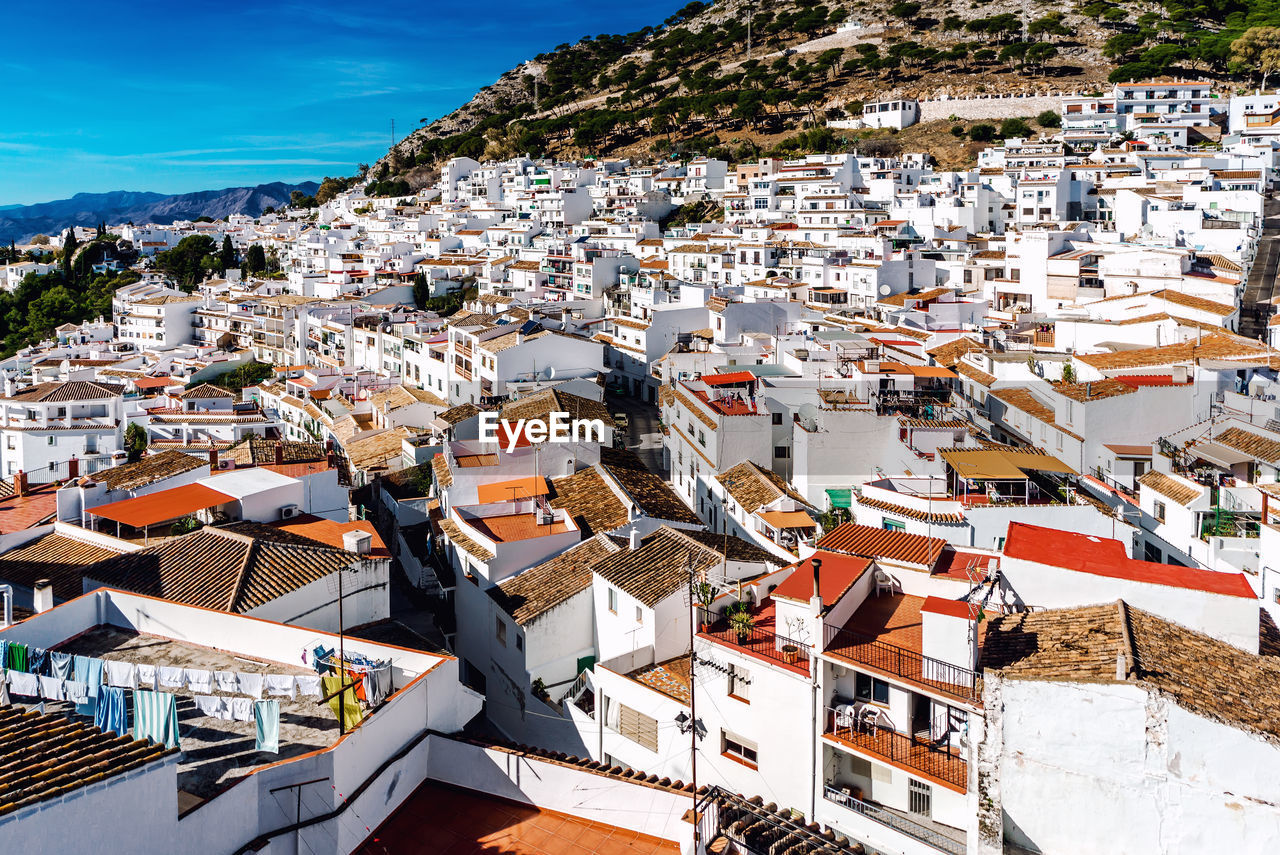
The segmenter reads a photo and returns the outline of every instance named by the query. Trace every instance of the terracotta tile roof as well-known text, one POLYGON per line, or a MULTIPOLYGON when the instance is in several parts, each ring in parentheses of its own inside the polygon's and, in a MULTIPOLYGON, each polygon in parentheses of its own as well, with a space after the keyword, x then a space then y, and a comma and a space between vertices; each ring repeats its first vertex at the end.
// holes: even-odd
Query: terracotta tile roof
POLYGON ((440 520, 439 526, 445 537, 456 547, 476 558, 485 562, 493 560, 494 554, 485 549, 461 531, 461 528, 451 519, 446 517, 440 520))
POLYGON ((403 439, 416 436, 413 432, 403 427, 397 427, 370 435, 352 439, 343 445, 353 469, 364 470, 386 467, 401 456, 403 449, 403 439))
POLYGON ((501 409, 501 419, 513 423, 520 419, 530 420, 547 421, 552 412, 565 412, 571 420, 578 419, 599 419, 609 428, 615 427, 613 418, 604 403, 561 391, 553 388, 541 391, 504 405, 501 409))
POLYGON ((1217 302, 1170 289, 1155 291, 1151 296, 1185 307, 1224 317, 1235 314, 1237 310, 1235 306, 1217 302))
POLYGON ((1152 490, 1179 505, 1186 506, 1199 497, 1203 492, 1203 488, 1189 485, 1162 472, 1155 470, 1149 470, 1138 479, 1139 484, 1152 490))
POLYGON ((5 398, 12 401, 33 402, 66 402, 88 400, 104 400, 122 396, 125 389, 124 385, 84 381, 70 381, 65 383, 51 382, 43 383, 19 390, 5 398))
POLYGON ((2 706, 0 710, 0 816, 46 801, 64 797, 68 794, 157 761, 176 751, 149 740, 136 740, 102 731, 86 720, 70 718, 59 714, 42 714, 15 706, 2 706))
POLYGON ((1188 341, 1170 345, 1110 353, 1078 355, 1074 358, 1101 371, 1131 368, 1169 365, 1203 359, 1239 359, 1251 357, 1266 358, 1266 349, 1264 343, 1226 333, 1205 334, 1200 342, 1188 341))
POLYGON ((198 457, 176 450, 165 450, 145 457, 133 463, 128 463, 98 471, 87 477, 93 481, 104 485, 110 490, 131 490, 150 485, 170 477, 194 470, 208 465, 207 458, 198 457))
POLYGON ((940 287, 913 293, 902 293, 880 298, 877 302, 882 305, 891 306, 905 306, 908 301, 918 303, 933 300, 945 295, 953 293, 953 289, 940 287))
POLYGON ((543 563, 520 573, 487 591, 493 599, 517 624, 525 625, 589 587, 592 579, 592 568, 607 557, 625 548, 625 540, 598 534, 578 544, 543 563))
POLYGON ((990 392, 991 397, 994 397, 1040 421, 1050 424, 1054 424, 1054 410, 1038 398, 1025 386, 996 389, 990 392))
POLYGON ((242 614, 347 567, 356 559, 352 553, 326 546, 314 540, 255 523, 238 523, 223 527, 209 527, 136 552, 123 554, 84 568, 85 577, 106 585, 189 605, 242 614))
MULTIPOLYGON (((1130 394, 1135 391, 1135 387, 1118 380, 1105 379, 1097 381, 1078 383, 1070 383, 1060 382, 1052 384, 1052 388, 1057 392, 1075 401, 1084 402, 1130 394)), ((1001 390, 991 393, 999 397, 1001 390)))
POLYGON ((850 523, 844 523, 822 537, 817 544, 817 548, 875 559, 882 559, 920 565, 930 568, 935 564, 947 543, 943 538, 929 537, 850 523))
POLYGON ((740 463, 716 477, 719 482, 746 513, 751 514, 760 508, 784 496, 809 506, 809 502, 792 490, 782 477, 748 460, 740 463))
POLYGON ((433 456, 431 463, 432 471, 437 484, 442 488, 447 488, 453 485, 453 478, 446 458, 443 453, 438 453, 433 456))
POLYGON ((690 670, 688 657, 682 656, 642 668, 627 675, 632 679, 683 704, 690 703, 690 670))
MULTIPOLYGON (((624 549, 608 557, 594 568, 595 573, 650 607, 688 585, 690 568, 696 573, 715 567, 722 562, 724 535, 712 534, 710 538, 716 545, 708 545, 684 532, 664 526, 644 538, 638 549, 624 549)), ((741 546, 747 546, 756 552, 762 551, 729 535, 727 539, 730 560, 735 560, 734 555, 742 554, 741 546)), ((765 553, 769 561, 777 561, 765 553)))
POLYGON ((963 513, 955 513, 933 512, 913 508, 863 496, 856 499, 858 505, 879 511, 891 513, 897 516, 937 524, 963 524, 966 518, 963 513))
POLYGON ((253 435, 232 446, 220 454, 220 460, 232 460, 239 466, 254 466, 275 464, 277 446, 281 449, 284 464, 325 461, 327 456, 323 445, 317 442, 275 440, 253 435))
POLYGON ((1238 450, 1259 460, 1271 463, 1280 462, 1280 441, 1270 437, 1260 435, 1238 427, 1230 427, 1215 436, 1213 440, 1238 450))
POLYGON ((202 383, 182 393, 178 397, 183 400, 201 399, 228 398, 235 399, 235 394, 229 390, 209 383, 202 383))
POLYGON ((962 360, 959 360, 954 363, 954 369, 957 373, 978 383, 983 386, 989 388, 994 385, 997 381, 996 377, 962 360))
POLYGON ((120 552, 71 537, 52 532, 0 556, 0 580, 27 588, 34 588, 35 582, 46 579, 52 583, 54 597, 60 601, 73 599, 83 594, 82 572, 85 567, 115 557, 120 552))
POLYGON ((992 621, 983 640, 982 665, 1010 679, 1077 682, 1132 683, 1162 695, 1194 714, 1273 739, 1280 735, 1280 663, 1273 657, 1255 655, 1119 601, 1113 604, 1001 616, 992 621), (1123 661, 1126 672, 1122 678, 1117 675, 1117 660, 1123 661))
POLYGON ((700 525, 701 521, 678 496, 661 476, 651 472, 634 453, 624 450, 601 447, 601 468, 631 500, 641 512, 655 519, 692 525, 700 525))
POLYGON ((981 343, 967 337, 961 337, 941 345, 927 349, 926 353, 930 355, 936 364, 953 369, 965 353, 985 351, 985 347, 981 343))
POLYGON ((370 402, 373 407, 381 411, 391 411, 421 403, 439 407, 447 407, 447 402, 428 391, 398 384, 375 394, 370 398, 370 402))
POLYGON ((440 420, 452 426, 464 421, 469 418, 476 416, 482 411, 472 403, 463 403, 443 411, 436 417, 440 420))
POLYGON ((548 500, 553 508, 566 510, 585 534, 610 532, 630 522, 629 511, 608 486, 599 472, 594 468, 586 468, 572 475, 551 480, 554 495, 548 500))

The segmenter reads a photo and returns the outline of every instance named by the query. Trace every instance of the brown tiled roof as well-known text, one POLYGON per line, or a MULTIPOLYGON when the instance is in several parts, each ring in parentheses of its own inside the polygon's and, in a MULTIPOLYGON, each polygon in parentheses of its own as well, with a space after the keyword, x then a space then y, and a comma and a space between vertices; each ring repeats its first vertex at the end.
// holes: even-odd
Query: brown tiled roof
POLYGON ((700 421, 707 427, 712 430, 717 430, 717 421, 696 404, 687 396, 677 389, 674 393, 676 399, 682 404, 700 421))
POLYGON ((678 496, 662 477, 649 471, 633 452, 601 447, 601 465, 606 472, 642 512, 653 518, 670 522, 700 525, 701 521, 678 496))
POLYGON ((83 593, 82 572, 86 566, 112 558, 120 552, 70 537, 52 532, 0 555, 0 580, 27 588, 34 588, 35 582, 46 579, 52 583, 54 597, 63 602, 78 597, 83 593))
POLYGON ((625 525, 631 519, 628 509, 613 492, 595 468, 587 468, 573 475, 552 479, 551 484, 554 494, 549 500, 552 507, 565 510, 585 534, 609 532, 625 525))
POLYGON ((374 394, 370 400, 372 407, 381 411, 390 411, 420 403, 426 403, 433 406, 446 407, 447 403, 439 397, 428 391, 398 384, 389 388, 374 394))
POLYGON ((473 404, 469 403, 464 403, 445 410, 436 417, 452 426, 457 424, 480 413, 480 409, 473 404))
POLYGON ((626 676, 683 704, 690 704, 690 665, 688 657, 680 656, 669 660, 644 667, 626 676))
POLYGON ((208 465, 207 458, 198 457, 179 451, 170 449, 146 456, 139 460, 95 472, 89 477, 94 481, 104 485, 110 490, 133 490, 208 465))
POLYGON ((883 559, 921 565, 931 568, 936 562, 947 543, 943 538, 929 537, 850 523, 844 523, 822 537, 817 544, 817 548, 875 559, 883 559))
MULTIPOLYGON (((710 546, 684 532, 664 526, 644 538, 638 549, 623 549, 609 556, 593 568, 600 576, 650 607, 688 584, 690 569, 698 573, 720 564, 726 551, 722 549, 723 535, 712 535, 715 545, 710 546)), ((738 538, 730 536, 728 552, 731 561, 738 552, 738 538)), ((758 552, 763 551, 748 544, 743 544, 758 552)), ((770 556, 769 561, 778 561, 770 556)))
POLYGON ((952 513, 934 512, 912 508, 862 496, 856 499, 858 506, 889 513, 906 518, 938 524, 959 524, 964 523, 966 518, 963 513, 952 513))
POLYGON ((1150 470, 1138 479, 1139 484, 1158 493, 1179 505, 1186 506, 1202 494, 1203 490, 1185 484, 1157 470, 1150 470))
POLYGON ((746 460, 718 475, 717 479, 725 488, 731 497, 749 514, 781 497, 785 496, 806 505, 811 504, 791 489, 785 480, 770 470, 766 470, 750 460, 746 460))
POLYGON ((438 453, 433 456, 431 463, 432 471, 437 484, 442 488, 447 488, 453 485, 453 478, 446 458, 443 453, 438 453))
POLYGON ((1238 427, 1231 427, 1219 433, 1213 440, 1240 451, 1262 461, 1273 463, 1280 462, 1280 442, 1270 437, 1260 435, 1238 427))
POLYGON ((920 302, 932 300, 954 292, 950 288, 939 287, 914 293, 905 292, 881 298, 877 301, 880 305, 895 306, 904 306, 909 301, 920 302))
POLYGON ((960 337, 944 344, 926 350, 936 364, 950 368, 954 368, 965 353, 985 350, 984 346, 979 342, 967 337, 960 337))
POLYGON ((184 392, 178 397, 183 400, 221 398, 230 398, 234 399, 235 394, 229 390, 209 383, 202 383, 184 392))
POLYGON ((0 816, 46 801, 62 798, 70 793, 157 761, 175 751, 149 740, 136 740, 100 730, 89 721, 58 714, 42 714, 15 706, 1 706, 0 711, 0 816))
POLYGON ((457 548, 482 561, 491 561, 495 556, 462 532, 461 528, 451 519, 446 517, 441 520, 439 524, 441 531, 450 542, 457 548))
POLYGON ((519 624, 525 625, 590 586, 592 577, 592 568, 607 557, 625 548, 623 540, 599 534, 584 541, 543 563, 520 573, 488 591, 496 603, 519 624))
POLYGON ((355 555, 282 530, 251 523, 238 523, 231 526, 206 528, 136 552, 119 555, 85 568, 85 577, 106 585, 190 605, 242 614, 352 565, 355 555))
POLYGON ((65 383, 53 382, 42 383, 17 391, 6 398, 9 400, 27 402, 67 402, 85 400, 101 400, 114 398, 123 395, 124 385, 85 381, 70 381, 65 383))
POLYGON ((344 444, 344 449, 353 468, 357 470, 375 469, 387 466, 402 455, 403 440, 414 436, 413 432, 403 427, 396 427, 373 434, 352 439, 344 444))
POLYGON ((993 375, 981 370, 962 360, 959 360, 954 363, 954 370, 959 374, 989 388, 997 382, 997 378, 993 375))
POLYGON ((546 421, 552 412, 566 412, 570 419, 599 419, 612 429, 615 425, 611 414, 603 403, 555 389, 547 389, 504 405, 501 409, 501 418, 512 423, 520 419, 546 421))
POLYGON ((1039 399, 1027 387, 1008 387, 990 391, 990 395, 1042 422, 1053 424, 1055 416, 1053 409, 1039 399))
POLYGON ((1118 601, 1114 604, 1006 615, 993 620, 985 635, 982 654, 983 668, 999 669, 1004 677, 1014 679, 1079 682, 1130 682, 1161 694, 1192 713, 1272 739, 1280 736, 1280 665, 1274 657, 1256 655, 1118 601), (1117 660, 1123 662, 1124 676, 1117 675, 1117 660))
POLYGON ((1265 357, 1266 349, 1263 343, 1226 333, 1204 335, 1200 342, 1188 341, 1170 345, 1109 353, 1080 355, 1073 357, 1101 371, 1140 367, 1160 366, 1187 362, 1200 359, 1225 359, 1255 357, 1265 357))
MULTIPOLYGON (((1053 390, 1075 401, 1082 402, 1131 394, 1136 391, 1135 387, 1117 380, 1104 379, 1097 381, 1074 383, 1061 382, 1052 384, 1053 390)), ((1000 389, 992 393, 999 398, 1000 389)))
POLYGON ((324 445, 315 442, 275 440, 254 435, 241 441, 220 454, 220 460, 231 460, 241 466, 271 465, 276 462, 275 453, 277 447, 281 448, 284 464, 297 463, 318 462, 327 459, 324 445))
POLYGON ((1170 289, 1154 292, 1151 296, 1182 306, 1224 317, 1234 314, 1237 310, 1235 306, 1225 304, 1170 289))

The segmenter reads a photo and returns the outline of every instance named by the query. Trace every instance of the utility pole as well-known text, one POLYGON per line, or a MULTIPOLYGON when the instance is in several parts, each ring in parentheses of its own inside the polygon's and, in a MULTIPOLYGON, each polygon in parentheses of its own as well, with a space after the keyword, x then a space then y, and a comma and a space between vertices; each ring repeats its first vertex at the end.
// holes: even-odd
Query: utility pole
MULTIPOLYGON (((695 619, 698 615, 690 614, 689 646, 689 662, 690 720, 689 724, 691 759, 691 768, 693 808, 692 815, 694 836, 692 853, 698 853, 700 844, 700 823, 698 814, 697 753, 696 678, 696 657, 694 645, 695 633, 695 619)), ((695 601, 696 596, 695 581, 696 575, 691 557, 688 562, 688 579, 691 608, 695 601)), ((710 604, 698 604, 703 608, 707 608, 710 604)))

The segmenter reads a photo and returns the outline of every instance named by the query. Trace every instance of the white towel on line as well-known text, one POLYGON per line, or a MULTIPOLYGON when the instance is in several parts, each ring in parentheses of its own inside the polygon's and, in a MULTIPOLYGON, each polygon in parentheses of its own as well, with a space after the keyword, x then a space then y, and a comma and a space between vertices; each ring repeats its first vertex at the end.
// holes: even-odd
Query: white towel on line
POLYGON ((144 684, 150 686, 155 686, 157 677, 157 666, 153 664, 147 664, 139 663, 137 666, 137 680, 140 685, 144 684))
POLYGON ((321 677, 317 674, 312 675, 299 675, 295 677, 298 693, 300 696, 321 697, 321 677))
POLYGON ((211 692, 213 687, 213 672, 209 670, 188 668, 184 670, 184 675, 187 686, 193 693, 200 694, 207 694, 211 692))
POLYGON ((237 694, 240 690, 238 676, 235 672, 223 671, 214 671, 214 681, 217 691, 227 694, 237 694))
POLYGON ((65 682, 64 691, 66 700, 78 704, 83 704, 87 702, 88 696, 88 683, 81 681, 69 680, 65 682))
POLYGON ((137 669, 135 663, 115 660, 104 660, 104 667, 106 674, 106 681, 108 685, 114 687, 136 689, 138 685, 137 669))
POLYGON ((179 667, 165 666, 158 666, 158 672, 159 686, 167 688, 182 688, 185 684, 184 669, 179 667))
POLYGON ((243 722, 252 721, 254 717, 254 702, 252 699, 243 697, 228 698, 231 720, 243 722))
POLYGON ((293 699, 295 695, 295 690, 296 686, 294 676, 290 675, 269 674, 265 676, 265 684, 268 695, 275 696, 281 696, 293 699))
POLYGON ((64 700, 65 681, 57 677, 39 676, 40 692, 40 697, 47 700, 64 700))
POLYGON ((229 709, 226 699, 219 696, 207 695, 197 695, 194 699, 195 705, 199 713, 204 716, 222 719, 229 718, 229 709))
POLYGON ((240 693, 256 699, 261 698, 263 689, 263 674, 244 673, 242 672, 238 674, 238 684, 240 693))
POLYGON ((39 697, 39 678, 34 674, 10 670, 8 674, 8 682, 12 693, 26 697, 39 697))

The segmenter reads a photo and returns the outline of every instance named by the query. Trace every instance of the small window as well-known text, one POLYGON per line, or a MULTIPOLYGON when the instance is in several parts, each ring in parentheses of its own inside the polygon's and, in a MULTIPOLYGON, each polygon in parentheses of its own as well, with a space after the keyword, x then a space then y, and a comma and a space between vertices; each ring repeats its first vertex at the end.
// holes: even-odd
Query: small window
POLYGON ((609 587, 607 596, 608 604, 608 610, 612 613, 617 614, 618 603, 617 590, 609 587))
POLYGON ((635 621, 638 623, 643 623, 643 618, 642 609, 638 604, 635 608, 635 621))
POLYGON ((1153 502, 1153 514, 1156 520, 1162 523, 1165 522, 1166 514, 1166 504, 1162 501, 1157 500, 1153 502))
POLYGON ((866 674, 859 673, 856 678, 855 695, 858 700, 868 701, 879 704, 889 704, 889 684, 866 674))
POLYGON ((740 666, 730 664, 728 668, 728 694, 736 699, 749 702, 750 677, 748 671, 740 666))
POLYGON ((932 790, 931 785, 912 778, 909 782, 909 795, 908 808, 910 813, 927 818, 931 816, 931 796, 932 790))
POLYGON ((54 446, 56 443, 56 437, 52 436, 47 438, 47 446, 54 446))
POLYGON ((905 531, 905 523, 897 520, 885 518, 882 524, 884 529, 891 531, 905 531))
POLYGON ((732 734, 722 731, 722 755, 738 760, 754 768, 758 765, 758 751, 755 743, 732 734))
POLYGON ((771 414, 772 422, 773 425, 778 426, 782 424, 782 413, 776 412, 771 414))
POLYGON ((495 626, 496 638, 499 644, 506 648, 506 633, 507 629, 504 620, 499 616, 495 619, 496 621, 495 626))
POLYGON ((516 649, 522 651, 523 649, 523 637, 518 634, 515 637, 516 649))
POLYGON ((774 457, 777 459, 789 459, 790 455, 790 448, 786 446, 776 446, 774 449, 774 457))

